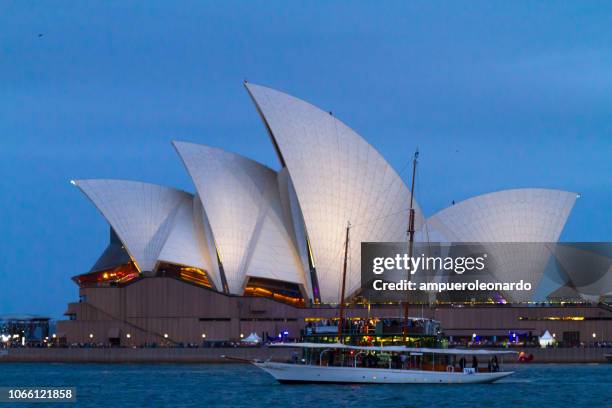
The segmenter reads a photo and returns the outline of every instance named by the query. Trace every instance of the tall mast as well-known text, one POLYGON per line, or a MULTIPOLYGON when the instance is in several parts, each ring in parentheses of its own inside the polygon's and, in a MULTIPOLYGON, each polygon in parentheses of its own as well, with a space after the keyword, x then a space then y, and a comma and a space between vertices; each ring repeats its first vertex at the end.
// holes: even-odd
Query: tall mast
POLYGON ((345 299, 345 288, 346 282, 347 264, 348 252, 349 238, 350 222, 347 223, 346 231, 343 268, 342 281, 341 293, 339 313, 338 332, 338 341, 342 344, 343 332, 344 313, 345 299))
MULTIPOLYGON (((416 168, 417 166, 419 153, 418 149, 414 152, 410 200, 409 219, 408 230, 407 232, 409 241, 408 250, 408 257, 412 259, 413 253, 415 227, 414 192, 415 184, 416 168)), ((406 342, 408 336, 409 310, 409 291, 406 291, 406 298, 404 302, 404 314, 403 337, 403 341, 406 342)), ((407 271, 408 279, 409 281, 411 277, 411 271, 407 271)))

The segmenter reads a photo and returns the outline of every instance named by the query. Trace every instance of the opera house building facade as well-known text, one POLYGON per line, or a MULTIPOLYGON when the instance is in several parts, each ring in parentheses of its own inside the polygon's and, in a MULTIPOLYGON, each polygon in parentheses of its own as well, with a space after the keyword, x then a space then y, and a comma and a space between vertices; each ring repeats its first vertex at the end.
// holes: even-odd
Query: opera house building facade
MULTIPOLYGON (((276 170, 243 156, 201 144, 176 141, 172 144, 193 182, 193 192, 136 181, 97 179, 71 181, 99 211, 110 226, 109 244, 89 271, 72 278, 79 287, 80 301, 68 305, 67 319, 58 323, 58 335, 69 343, 99 342, 124 345, 163 344, 200 344, 204 341, 233 341, 254 332, 262 336, 296 338, 308 325, 337 317, 344 258, 345 227, 352 223, 346 280, 347 316, 353 320, 398 318, 398 305, 370 302, 360 296, 361 242, 406 242, 411 190, 375 148, 335 116, 293 96, 266 87, 244 83, 279 158, 276 170)), ((553 259, 566 269, 556 288, 542 299, 535 298, 536 291, 480 300, 463 306, 439 299, 428 300, 424 306, 413 305, 411 314, 440 320, 446 335, 461 337, 473 335, 508 336, 508 332, 540 334, 545 330, 585 340, 601 329, 602 322, 612 319, 612 313, 598 303, 612 293, 612 279, 604 261, 592 268, 605 271, 595 279, 585 279, 579 265, 570 265, 575 256, 564 258, 563 253, 582 250, 573 247, 560 250, 558 255, 542 251, 523 261, 510 257, 499 269, 499 279, 541 281, 553 259), (574 302, 574 308, 564 307, 560 302, 574 302)), ((540 188, 523 188, 489 193, 457 203, 427 218, 415 200, 415 223, 418 238, 452 242, 557 242, 575 203, 578 193, 540 188)))

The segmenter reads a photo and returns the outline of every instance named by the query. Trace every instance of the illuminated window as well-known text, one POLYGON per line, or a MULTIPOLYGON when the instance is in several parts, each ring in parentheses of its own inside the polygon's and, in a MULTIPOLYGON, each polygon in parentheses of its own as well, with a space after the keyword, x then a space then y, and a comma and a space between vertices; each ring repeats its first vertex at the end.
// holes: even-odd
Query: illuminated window
POLYGON ((270 279, 250 277, 243 295, 247 296, 266 297, 295 306, 300 307, 304 307, 304 300, 297 284, 270 279))
POLYGON ((198 268, 168 263, 161 263, 157 270, 159 275, 164 276, 172 277, 195 284, 199 286, 203 286, 211 289, 213 286, 206 271, 198 268))
POLYGON ((133 262, 131 262, 109 269, 76 276, 72 278, 80 287, 109 286, 125 284, 135 279, 139 276, 139 272, 133 262))

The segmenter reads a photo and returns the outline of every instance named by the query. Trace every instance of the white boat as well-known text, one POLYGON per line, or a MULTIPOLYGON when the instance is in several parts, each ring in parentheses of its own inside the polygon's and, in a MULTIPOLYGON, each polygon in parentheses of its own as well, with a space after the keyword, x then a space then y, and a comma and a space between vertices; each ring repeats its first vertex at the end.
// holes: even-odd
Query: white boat
POLYGON ((272 345, 272 347, 290 347, 303 349, 304 353, 302 360, 296 358, 290 363, 269 361, 252 363, 271 375, 281 383, 336 383, 389 384, 460 384, 491 383, 514 373, 502 371, 498 360, 504 355, 517 353, 506 350, 412 348, 401 346, 375 347, 367 346, 353 346, 336 343, 331 344, 317 343, 285 343, 272 345), (394 356, 381 364, 379 359, 375 366, 367 363, 367 356, 394 356), (476 367, 466 367, 466 356, 478 362, 476 367), (488 359, 488 364, 484 367, 478 367, 484 357, 488 359), (462 365, 456 363, 463 361, 462 365))

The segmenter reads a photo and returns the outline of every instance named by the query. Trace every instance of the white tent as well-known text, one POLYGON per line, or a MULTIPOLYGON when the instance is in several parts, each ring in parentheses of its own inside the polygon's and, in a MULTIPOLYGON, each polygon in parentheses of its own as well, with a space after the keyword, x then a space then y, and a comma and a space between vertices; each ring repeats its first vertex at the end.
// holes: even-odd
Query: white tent
POLYGON ((539 337, 539 343, 542 348, 544 348, 548 346, 553 345, 555 340, 548 330, 546 330, 543 335, 539 337))
POLYGON ((252 343, 256 344, 261 343, 262 339, 260 336, 259 336, 254 332, 253 331, 250 335, 243 339, 241 341, 245 343, 252 343))

